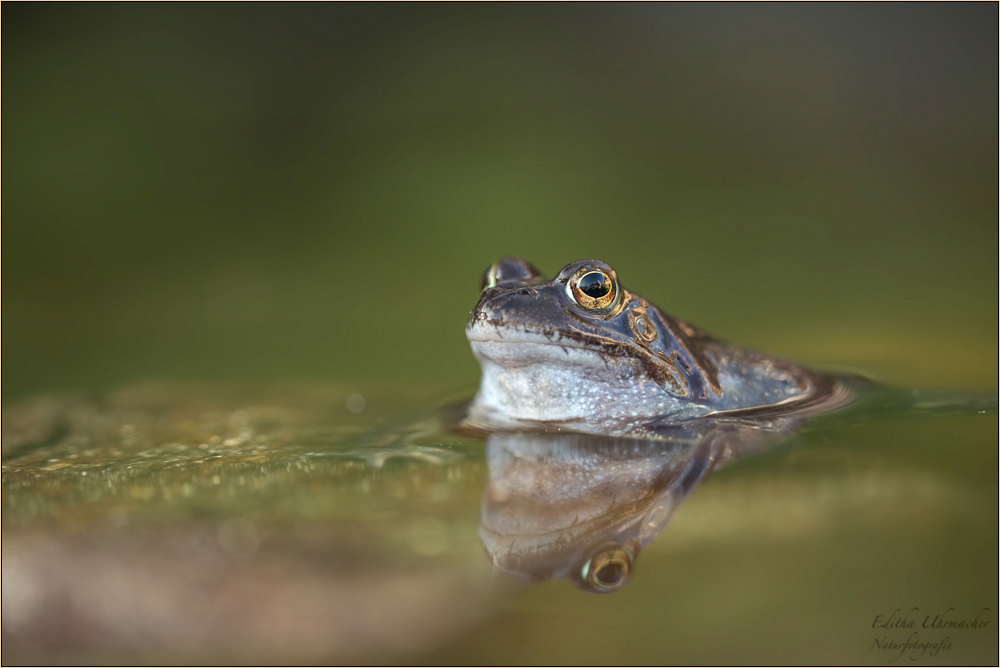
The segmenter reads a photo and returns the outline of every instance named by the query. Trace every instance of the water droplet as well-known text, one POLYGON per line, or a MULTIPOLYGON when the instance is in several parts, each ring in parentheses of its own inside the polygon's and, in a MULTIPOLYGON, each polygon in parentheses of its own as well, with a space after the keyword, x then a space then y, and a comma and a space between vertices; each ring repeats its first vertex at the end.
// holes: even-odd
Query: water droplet
POLYGON ((348 396, 345 403, 348 410, 353 413, 357 414, 363 411, 366 406, 366 401, 362 395, 355 393, 348 396))

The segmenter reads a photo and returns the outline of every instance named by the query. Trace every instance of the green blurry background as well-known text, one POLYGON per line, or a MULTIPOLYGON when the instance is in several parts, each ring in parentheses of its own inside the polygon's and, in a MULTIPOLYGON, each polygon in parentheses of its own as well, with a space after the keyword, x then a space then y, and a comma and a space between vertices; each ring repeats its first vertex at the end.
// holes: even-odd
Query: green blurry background
POLYGON ((995 390, 997 381, 998 113, 996 4, 888 5, 486 5, 223 5, 141 3, 98 5, 3 5, 3 393, 5 400, 52 388, 100 389, 141 379, 307 380, 452 386, 475 382, 478 372, 462 332, 483 268, 505 254, 520 254, 550 274, 576 258, 596 257, 615 265, 624 283, 666 310, 726 338, 814 363, 859 370, 896 385, 995 390))

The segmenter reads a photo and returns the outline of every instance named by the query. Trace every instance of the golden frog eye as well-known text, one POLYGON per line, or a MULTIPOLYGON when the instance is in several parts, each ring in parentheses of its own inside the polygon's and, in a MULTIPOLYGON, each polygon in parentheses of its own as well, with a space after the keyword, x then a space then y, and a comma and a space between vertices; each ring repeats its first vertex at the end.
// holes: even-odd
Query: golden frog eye
POLYGON ((605 310, 614 304, 618 295, 618 288, 612 276, 600 269, 584 268, 575 276, 569 282, 570 293, 575 302, 585 309, 592 310, 605 310))
POLYGON ((630 578, 632 569, 632 557, 628 551, 619 547, 616 547, 600 552, 584 565, 581 574, 581 581, 594 591, 600 593, 606 593, 618 590, 626 584, 630 578))

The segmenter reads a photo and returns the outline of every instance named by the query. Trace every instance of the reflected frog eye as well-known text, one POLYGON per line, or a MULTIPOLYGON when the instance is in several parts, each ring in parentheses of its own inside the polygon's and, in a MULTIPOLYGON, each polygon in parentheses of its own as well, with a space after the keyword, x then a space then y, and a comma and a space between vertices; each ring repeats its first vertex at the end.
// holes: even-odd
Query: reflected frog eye
POLYGON ((630 578, 632 569, 632 557, 628 551, 619 547, 615 547, 600 552, 585 564, 580 574, 581 583, 590 590, 599 593, 607 593, 618 590, 626 584, 630 578))
POLYGON ((613 277, 603 270, 592 268, 583 268, 569 282, 569 292, 576 303, 588 310, 600 310, 607 309, 615 303, 618 295, 618 287, 613 277))

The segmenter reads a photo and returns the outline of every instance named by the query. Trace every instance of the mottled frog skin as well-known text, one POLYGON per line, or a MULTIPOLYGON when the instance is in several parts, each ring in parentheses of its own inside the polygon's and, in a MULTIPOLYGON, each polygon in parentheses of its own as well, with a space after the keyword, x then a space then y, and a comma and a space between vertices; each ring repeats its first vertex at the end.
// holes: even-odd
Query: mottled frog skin
POLYGON ((567 265, 549 282, 527 261, 508 256, 491 266, 483 276, 481 298, 469 317, 466 333, 482 369, 481 386, 469 409, 468 423, 489 429, 518 429, 565 430, 614 436, 653 437, 677 422, 708 416, 756 414, 761 411, 816 412, 844 403, 850 396, 845 386, 784 359, 731 346, 668 314, 621 285, 614 269, 598 260, 581 260, 567 265))

